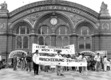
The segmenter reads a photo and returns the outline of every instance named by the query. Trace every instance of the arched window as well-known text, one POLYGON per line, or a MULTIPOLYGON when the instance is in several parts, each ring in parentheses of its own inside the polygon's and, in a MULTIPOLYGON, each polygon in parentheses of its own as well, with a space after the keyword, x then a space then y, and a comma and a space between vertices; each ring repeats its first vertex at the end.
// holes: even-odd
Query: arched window
POLYGON ((17 48, 22 48, 22 37, 21 36, 17 36, 17 48))
POLYGON ((51 37, 49 36, 45 38, 45 45, 51 45, 51 37))
POLYGON ((20 31, 18 26, 16 29, 16 34, 17 34, 21 33, 18 31, 20 31))
POLYGON ((68 36, 70 35, 67 35, 71 33, 70 32, 67 26, 65 25, 61 25, 57 28, 56 32, 57 33, 55 34, 60 36, 56 36, 56 46, 59 46, 60 47, 69 45, 68 36))
POLYGON ((84 26, 84 27, 81 28, 81 35, 89 35, 89 28, 84 26))
POLYGON ((90 28, 86 26, 82 26, 80 29, 79 43, 79 49, 84 50, 90 50, 91 48, 91 44, 92 40, 91 39, 91 34, 90 36, 91 33, 89 29, 90 28))
POLYGON ((28 37, 26 35, 23 39, 23 48, 28 48, 28 37))
POLYGON ((41 35, 41 37, 39 37, 39 45, 44 45, 44 39, 41 35))
POLYGON ((26 26, 20 26, 16 28, 16 34, 29 34, 29 28, 26 26))
POLYGON ((85 45, 86 49, 91 49, 91 37, 86 37, 85 41, 85 45))
POLYGON ((62 47, 62 37, 60 36, 56 38, 56 46, 61 47, 62 47))
POLYGON ((86 43, 86 49, 91 49, 91 44, 90 43, 86 43))
POLYGON ((25 29, 26 31, 25 27, 26 28, 25 26, 21 26, 20 29, 20 34, 25 34, 26 33, 25 29))
POLYGON ((28 24, 24 22, 22 22, 18 23, 16 26, 15 24, 16 29, 15 27, 14 32, 15 34, 17 39, 16 42, 16 48, 22 48, 20 49, 27 48, 28 48, 29 42, 29 34, 28 36, 29 32, 29 25, 28 24))
POLYGON ((84 42, 84 37, 79 37, 79 49, 85 49, 84 42))
POLYGON ((69 45, 68 37, 64 37, 63 40, 63 46, 65 46, 69 45))

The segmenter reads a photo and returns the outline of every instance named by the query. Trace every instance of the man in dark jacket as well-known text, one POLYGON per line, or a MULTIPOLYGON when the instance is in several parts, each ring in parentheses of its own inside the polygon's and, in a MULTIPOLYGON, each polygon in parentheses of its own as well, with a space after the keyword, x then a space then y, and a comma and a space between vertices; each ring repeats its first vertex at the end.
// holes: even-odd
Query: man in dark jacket
POLYGON ((36 61, 38 60, 36 60, 39 55, 38 50, 36 50, 35 54, 34 52, 32 59, 33 57, 33 65, 34 75, 38 75, 39 69, 39 63, 38 65, 36 61))
MULTIPOLYGON (((62 68, 61 63, 58 63, 56 67, 57 68, 57 72, 56 70, 58 76, 64 76, 63 73, 63 66, 62 68)), ((59 53, 62 51, 57 51, 57 55, 54 57, 58 58, 62 58, 61 54, 59 53)))
POLYGON ((2 63, 2 56, 0 54, 0 69, 1 69, 3 64, 2 63))
POLYGON ((31 71, 31 67, 32 59, 31 55, 28 51, 28 54, 26 58, 27 68, 26 70, 29 71, 31 71))
POLYGON ((13 70, 17 70, 17 58, 14 54, 13 63, 13 70))

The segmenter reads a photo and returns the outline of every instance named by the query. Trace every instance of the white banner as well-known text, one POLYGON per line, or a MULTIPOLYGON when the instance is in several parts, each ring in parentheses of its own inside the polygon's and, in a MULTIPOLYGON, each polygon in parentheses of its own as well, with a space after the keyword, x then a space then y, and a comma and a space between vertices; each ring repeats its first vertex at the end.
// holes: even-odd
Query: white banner
POLYGON ((75 49, 74 44, 62 47, 57 47, 47 46, 35 44, 32 44, 32 53, 34 53, 37 49, 39 52, 40 53, 50 53, 57 54, 57 51, 60 50, 61 50, 61 54, 75 54, 75 49))
POLYGON ((87 62, 77 62, 77 61, 73 59, 69 59, 61 57, 56 58, 58 57, 56 57, 58 49, 60 51, 61 50, 60 54, 71 54, 69 55, 75 54, 75 49, 74 44, 62 47, 57 47, 47 46, 35 44, 32 44, 32 53, 33 53, 37 50, 38 50, 40 55, 39 56, 39 57, 34 58, 33 61, 37 64, 48 65, 53 66, 54 64, 54 66, 58 65, 65 66, 87 66, 87 62), (53 54, 55 55, 52 55, 53 54))
POLYGON ((33 57, 33 61, 37 64, 45 65, 54 66, 58 65, 63 66, 77 66, 75 67, 80 66, 87 66, 87 62, 81 61, 76 61, 75 59, 71 59, 60 57, 55 57, 43 56, 39 56, 37 57, 33 57))

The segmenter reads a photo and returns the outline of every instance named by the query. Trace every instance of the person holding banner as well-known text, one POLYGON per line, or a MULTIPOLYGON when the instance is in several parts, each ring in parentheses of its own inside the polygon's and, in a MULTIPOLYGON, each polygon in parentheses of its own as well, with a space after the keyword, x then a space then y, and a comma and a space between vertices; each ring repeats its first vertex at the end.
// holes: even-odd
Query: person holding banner
POLYGON ((31 68, 32 58, 30 53, 28 51, 28 55, 26 57, 26 64, 27 62, 26 70, 31 72, 31 68))
POLYGON ((96 71, 99 71, 100 67, 100 65, 101 57, 99 53, 97 53, 97 54, 94 58, 94 59, 96 62, 95 67, 96 71))
MULTIPOLYGON (((62 71, 63 73, 63 69, 60 63, 58 63, 57 67, 56 65, 57 73, 58 76, 63 76, 62 71)), ((56 58, 61 58, 62 56, 60 54, 61 51, 56 52, 58 53, 56 56, 56 58)))
POLYGON ((13 60, 13 69, 14 71, 17 70, 17 56, 14 55, 13 60))
POLYGON ((2 67, 2 58, 0 54, 0 70, 2 67))
POLYGON ((107 71, 107 65, 108 61, 106 56, 105 55, 103 59, 104 71, 107 71))
MULTIPOLYGON (((83 61, 83 54, 80 54, 79 52, 78 61, 83 61)), ((79 66, 79 71, 81 74, 82 70, 82 66, 79 66)))
POLYGON ((33 65, 34 75, 38 75, 39 69, 39 63, 37 63, 38 59, 37 61, 39 55, 38 52, 38 50, 36 50, 35 54, 34 52, 32 59, 33 57, 33 65))

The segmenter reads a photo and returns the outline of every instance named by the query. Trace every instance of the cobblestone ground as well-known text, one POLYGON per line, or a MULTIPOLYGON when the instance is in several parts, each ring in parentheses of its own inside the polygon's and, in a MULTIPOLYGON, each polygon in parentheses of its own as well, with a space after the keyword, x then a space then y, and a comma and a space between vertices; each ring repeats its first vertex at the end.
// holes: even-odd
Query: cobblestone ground
POLYGON ((64 72, 64 76, 57 76, 56 73, 52 72, 54 73, 50 72, 40 72, 39 75, 34 76, 33 71, 31 72, 29 72, 21 70, 13 71, 13 69, 12 69, 6 68, 8 69, 4 69, 0 70, 0 80, 111 80, 111 71, 103 72, 104 71, 96 72, 91 71, 85 72, 81 74, 77 72, 73 71, 64 72))

